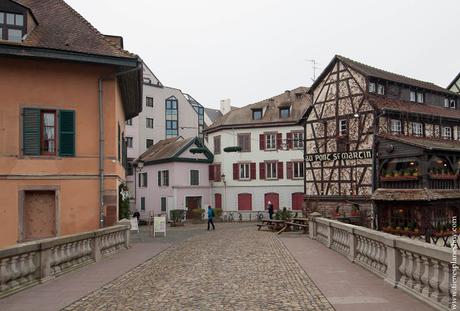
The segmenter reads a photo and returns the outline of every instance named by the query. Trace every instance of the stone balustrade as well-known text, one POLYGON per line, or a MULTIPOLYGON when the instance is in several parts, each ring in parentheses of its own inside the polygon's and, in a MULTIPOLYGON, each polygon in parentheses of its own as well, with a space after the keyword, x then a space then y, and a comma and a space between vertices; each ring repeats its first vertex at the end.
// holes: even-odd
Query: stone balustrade
POLYGON ((38 283, 42 283, 53 278, 87 264, 98 261, 102 258, 117 252, 121 249, 129 247, 129 226, 123 225, 118 225, 90 232, 40 240, 23 243, 0 250, 0 298, 34 285, 38 283))
MULTIPOLYGON (((374 273, 393 286, 403 290, 439 310, 451 310, 453 300, 456 305, 456 298, 459 293, 460 287, 452 286, 453 274, 452 265, 453 257, 451 249, 437 246, 403 237, 396 236, 366 228, 343 223, 333 220, 313 216, 309 222, 310 238, 315 239, 326 246, 342 254, 355 263, 374 273)), ((457 254, 457 263, 460 263, 460 258, 457 254)))

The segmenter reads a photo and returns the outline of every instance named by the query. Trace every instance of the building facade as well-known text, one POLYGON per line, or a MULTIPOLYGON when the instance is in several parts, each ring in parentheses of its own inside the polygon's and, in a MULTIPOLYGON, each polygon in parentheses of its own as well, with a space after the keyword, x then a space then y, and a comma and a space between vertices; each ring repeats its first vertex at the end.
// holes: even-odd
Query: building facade
POLYGON ((459 212, 453 206, 458 206, 458 160, 460 132, 458 120, 459 112, 459 96, 453 92, 433 84, 409 78, 368 66, 341 56, 335 56, 310 89, 313 103, 303 119, 306 136, 305 174, 306 204, 329 216, 343 218, 350 215, 353 208, 360 208, 360 223, 381 229, 388 226, 415 226, 425 231, 439 221, 446 222, 450 214, 459 212), (426 209, 426 204, 432 208, 426 209))
POLYGON ((212 154, 202 143, 199 138, 189 138, 185 139, 180 136, 163 140, 152 146, 139 157, 135 162, 138 168, 137 172, 136 197, 136 208, 140 213, 142 219, 147 219, 149 215, 165 214, 169 216, 172 209, 186 210, 187 219, 191 217, 191 209, 205 208, 211 203, 210 198, 211 190, 208 175, 208 166, 213 160, 212 154))
POLYGON ((298 121, 310 103, 310 98, 305 87, 300 87, 295 89, 254 104, 230 110, 205 130, 208 146, 214 155, 214 162, 209 168, 209 176, 212 186, 212 196, 211 200, 213 207, 221 208, 226 212, 240 212, 244 218, 255 217, 256 211, 264 211, 269 200, 273 203, 275 209, 284 208, 295 210, 301 210, 303 201, 303 131, 298 121))
POLYGON ((125 119, 134 117, 141 109, 141 98, 142 94, 140 72, 142 65, 138 58, 112 43, 95 29, 64 2, 47 0, 38 2, 25 0, 0 2, 0 29, 2 33, 0 44, 0 92, 2 96, 1 117, 0 194, 2 201, 0 208, 2 223, 0 230, 0 247, 30 240, 89 231, 118 221, 118 186, 125 177, 123 162, 123 143, 125 119))

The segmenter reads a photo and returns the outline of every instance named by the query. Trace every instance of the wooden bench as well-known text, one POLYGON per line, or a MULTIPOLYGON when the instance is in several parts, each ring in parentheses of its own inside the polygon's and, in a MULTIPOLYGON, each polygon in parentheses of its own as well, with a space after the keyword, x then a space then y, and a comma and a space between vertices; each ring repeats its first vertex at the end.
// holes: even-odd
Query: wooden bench
POLYGON ((299 227, 303 228, 303 233, 306 234, 308 229, 308 226, 309 225, 296 222, 285 222, 285 226, 280 230, 276 233, 279 234, 280 234, 285 231, 288 227, 292 226, 293 227, 299 227))
POLYGON ((264 223, 259 223, 261 224, 256 224, 256 227, 257 225, 259 232, 262 227, 266 227, 270 226, 270 224, 264 223))

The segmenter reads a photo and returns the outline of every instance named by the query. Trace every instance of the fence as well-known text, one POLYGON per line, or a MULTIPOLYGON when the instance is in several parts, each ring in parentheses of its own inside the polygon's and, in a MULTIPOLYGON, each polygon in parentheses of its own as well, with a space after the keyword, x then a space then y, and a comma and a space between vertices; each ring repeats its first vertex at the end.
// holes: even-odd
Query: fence
POLYGON ((0 250, 0 298, 11 294, 36 284, 41 283, 80 267, 93 262, 98 261, 102 258, 118 251, 122 248, 129 248, 129 226, 123 225, 118 225, 91 232, 46 239, 23 243, 0 250))
POLYGON ((460 262, 458 256, 452 254, 452 250, 448 248, 442 248, 419 241, 409 239, 353 225, 346 224, 333 220, 312 216, 309 224, 310 238, 315 239, 330 248, 342 254, 355 263, 374 273, 393 286, 401 289, 439 310, 450 310, 452 302, 456 304, 456 296, 458 296, 458 290, 452 279, 456 280, 456 266, 452 267, 452 261, 460 262))

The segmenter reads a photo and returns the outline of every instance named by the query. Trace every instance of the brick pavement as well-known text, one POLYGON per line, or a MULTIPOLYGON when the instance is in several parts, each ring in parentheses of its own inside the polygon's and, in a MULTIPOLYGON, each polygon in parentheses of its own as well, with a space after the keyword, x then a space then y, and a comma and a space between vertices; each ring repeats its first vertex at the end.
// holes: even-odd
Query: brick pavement
POLYGON ((256 231, 254 225, 217 225, 218 230, 196 235, 181 243, 177 244, 87 296, 66 307, 65 311, 82 310, 248 310, 254 311, 261 310, 334 310, 325 297, 273 233, 256 231))

